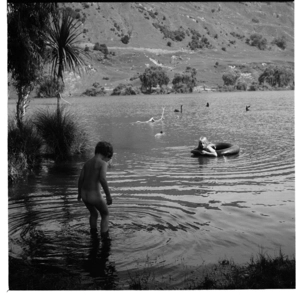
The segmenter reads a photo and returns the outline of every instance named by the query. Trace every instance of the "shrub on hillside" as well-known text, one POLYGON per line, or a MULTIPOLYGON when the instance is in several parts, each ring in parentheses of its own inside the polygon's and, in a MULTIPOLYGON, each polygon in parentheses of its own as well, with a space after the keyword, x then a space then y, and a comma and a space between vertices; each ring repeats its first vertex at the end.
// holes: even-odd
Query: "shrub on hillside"
POLYGON ((207 37, 204 36, 200 38, 202 39, 194 38, 192 36, 192 40, 188 43, 188 45, 192 51, 193 50, 205 48, 211 49, 212 47, 212 46, 209 41, 207 37))
POLYGON ((140 92, 139 88, 134 86, 131 84, 119 84, 115 89, 114 87, 112 94, 110 95, 135 95, 140 94, 140 92))
POLYGON ((246 43, 250 45, 250 46, 254 46, 260 49, 261 50, 265 50, 267 47, 267 39, 262 37, 262 35, 255 33, 251 35, 250 34, 250 38, 247 38, 246 43))
POLYGON ((161 85, 163 86, 157 89, 153 92, 151 93, 154 94, 169 94, 173 92, 174 92, 174 90, 166 85, 161 85))
POLYGON ((273 87, 285 87, 292 84, 294 81, 294 72, 292 69, 288 68, 280 67, 272 65, 269 65, 259 77, 258 80, 259 84, 267 83, 273 87))
POLYGON ((138 79, 139 79, 140 74, 138 73, 136 73, 128 80, 132 81, 138 79))
POLYGON ((238 38, 239 39, 243 39, 245 36, 235 32, 230 32, 230 34, 234 37, 238 38))
POLYGON ((13 182, 20 178, 24 171, 29 170, 40 163, 40 155, 42 144, 42 140, 39 135, 38 135, 34 126, 31 121, 24 121, 21 130, 17 127, 14 121, 9 121, 8 126, 8 178, 9 182, 13 182))
POLYGON ((121 38, 121 42, 124 44, 128 44, 130 39, 131 38, 127 35, 125 35, 121 38))
POLYGON ((248 90, 251 91, 255 91, 259 90, 259 84, 256 82, 252 82, 252 84, 250 85, 248 90))
POLYGON ((161 88, 163 84, 164 85, 167 85, 169 82, 169 78, 164 70, 160 67, 157 67, 153 66, 149 68, 146 68, 144 73, 139 76, 140 80, 142 84, 142 89, 145 89, 146 91, 151 93, 152 87, 156 87, 158 84, 161 88))
POLYGON ((156 14, 151 11, 148 11, 148 13, 154 20, 156 18, 156 14))
POLYGON ((46 152, 50 154, 57 160, 63 160, 75 154, 82 153, 86 151, 88 147, 88 139, 87 134, 83 126, 79 122, 75 115, 69 111, 62 107, 58 113, 56 109, 51 111, 48 109, 39 111, 35 114, 33 122, 36 127, 38 133, 45 142, 46 152))
POLYGON ((207 37, 203 36, 197 31, 193 29, 191 31, 192 36, 191 40, 192 39, 188 44, 188 48, 189 46, 191 50, 193 50, 205 48, 212 48, 212 46, 207 37))
POLYGON ((106 93, 105 88, 100 86, 96 87, 92 87, 94 88, 85 89, 87 90, 81 94, 84 96, 104 96, 106 93))
POLYGON ((97 42, 94 46, 93 50, 97 51, 101 51, 106 57, 109 52, 106 44, 100 44, 97 42))
POLYGON ((171 31, 165 26, 161 25, 157 23, 153 23, 153 26, 158 29, 160 29, 161 32, 164 36, 164 38, 168 38, 172 40, 173 41, 180 41, 184 40, 185 36, 185 35, 184 31, 180 30, 171 31))
POLYGON ((60 83, 55 79, 51 76, 45 76, 40 79, 39 84, 37 88, 37 97, 39 97, 43 98, 43 97, 47 98, 52 97, 56 97, 58 91, 59 92, 63 92, 64 88, 64 84, 60 83))
POLYGON ((275 37, 271 43, 272 45, 276 45, 280 48, 284 50, 286 47, 286 40, 284 36, 281 37, 276 38, 275 37))
POLYGON ((239 81, 235 86, 235 87, 237 90, 246 91, 247 89, 247 83, 245 82, 239 81))
POLYGON ((235 85, 236 82, 239 77, 240 76, 236 73, 232 71, 226 73, 224 73, 222 77, 223 81, 225 86, 234 85, 235 85))
POLYGON ((81 17, 80 13, 76 11, 74 11, 71 7, 67 7, 63 10, 65 10, 67 14, 69 14, 72 18, 76 19, 80 19, 81 17))
POLYGON ((174 91, 180 93, 188 93, 192 92, 194 87, 197 86, 197 81, 196 76, 197 72, 195 68, 193 68, 187 67, 185 71, 181 74, 176 73, 172 81, 174 91))

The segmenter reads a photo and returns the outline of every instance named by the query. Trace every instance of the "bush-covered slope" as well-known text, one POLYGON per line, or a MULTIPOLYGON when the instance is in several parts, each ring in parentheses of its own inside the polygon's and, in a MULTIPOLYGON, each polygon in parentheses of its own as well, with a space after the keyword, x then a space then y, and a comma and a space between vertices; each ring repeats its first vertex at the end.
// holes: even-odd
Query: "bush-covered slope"
POLYGON ((197 77, 200 86, 204 85, 209 88, 223 85, 222 75, 235 66, 246 75, 250 73, 252 79, 257 79, 264 69, 263 65, 274 64, 294 68, 294 2, 288 2, 146 2, 104 3, 70 2, 59 4, 61 8, 69 9, 73 13, 74 17, 82 21, 82 36, 80 42, 81 46, 88 49, 92 58, 88 63, 85 75, 80 78, 70 74, 66 76, 66 84, 65 95, 79 95, 91 88, 94 83, 98 83, 108 91, 116 87, 121 83, 131 83, 134 87, 141 84, 137 77, 145 71, 146 67, 160 65, 166 70, 171 81, 176 73, 182 73, 188 66, 197 69, 197 77), (96 43, 105 44, 108 48, 109 53, 106 57, 102 52, 93 50, 96 43), (276 45, 276 41, 284 37, 284 49, 276 45), (254 34, 258 35, 262 39, 256 40, 254 34))
POLYGON ((145 47, 170 49, 166 42, 171 41, 174 48, 185 48, 191 40, 191 30, 195 30, 208 38, 211 44, 217 49, 228 44, 230 40, 236 40, 236 46, 240 46, 246 42, 236 36, 248 36, 253 33, 259 33, 271 41, 272 38, 284 35, 289 43, 288 47, 292 48, 294 41, 294 9, 293 2, 180 2, 150 2, 100 3, 64 3, 76 11, 84 21, 82 26, 85 31, 84 38, 86 42, 97 43, 95 42, 105 43, 109 46, 123 46, 121 39, 124 35, 131 35, 128 45, 136 47, 145 47), (174 41, 161 31, 158 25, 165 28, 165 32, 183 31, 185 35, 182 41, 174 41), (236 34, 235 38, 232 33, 236 34))

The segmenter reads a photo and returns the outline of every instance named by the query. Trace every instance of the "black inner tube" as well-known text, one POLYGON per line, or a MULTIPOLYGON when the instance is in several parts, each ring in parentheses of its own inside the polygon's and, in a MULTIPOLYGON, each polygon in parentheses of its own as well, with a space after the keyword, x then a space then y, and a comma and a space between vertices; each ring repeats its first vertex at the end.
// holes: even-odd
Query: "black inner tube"
MULTIPOLYGON (((239 146, 229 143, 217 142, 219 143, 215 143, 217 155, 219 156, 226 155, 231 155, 238 154, 239 152, 239 146)), ((201 149, 196 148, 190 152, 193 153, 194 156, 206 156, 201 154, 201 149)))

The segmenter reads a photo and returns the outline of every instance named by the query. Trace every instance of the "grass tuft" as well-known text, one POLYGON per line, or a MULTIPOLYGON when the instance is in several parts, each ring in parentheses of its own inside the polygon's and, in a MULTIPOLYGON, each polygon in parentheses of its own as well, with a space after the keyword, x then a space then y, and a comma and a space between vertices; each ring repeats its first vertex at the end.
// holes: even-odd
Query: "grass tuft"
POLYGON ((43 139, 45 143, 46 149, 46 153, 53 155, 57 160, 64 160, 70 157, 71 155, 83 153, 88 147, 87 133, 85 131, 78 123, 75 117, 75 114, 72 113, 63 106, 58 113, 55 109, 51 111, 49 109, 45 110, 41 110, 36 113, 34 119, 34 123, 40 135, 43 139))
POLYGON ((193 289, 291 289, 295 288, 295 259, 290 259, 280 251, 278 257, 272 257, 265 253, 259 253, 256 258, 251 258, 249 263, 245 265, 237 265, 232 261, 227 261, 228 263, 219 262, 219 266, 205 276, 204 280, 197 284, 193 289))

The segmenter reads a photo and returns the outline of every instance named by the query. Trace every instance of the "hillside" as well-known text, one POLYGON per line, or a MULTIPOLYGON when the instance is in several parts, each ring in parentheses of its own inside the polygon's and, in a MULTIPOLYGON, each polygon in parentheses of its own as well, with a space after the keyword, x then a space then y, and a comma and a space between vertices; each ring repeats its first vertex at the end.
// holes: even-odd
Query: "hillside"
POLYGON ((158 65, 164 67, 171 80, 176 72, 182 73, 189 66, 197 70, 197 77, 200 85, 210 88, 223 85, 222 75, 232 67, 237 67, 246 75, 250 75, 252 79, 256 79, 268 63, 283 64, 290 67, 294 67, 294 2, 288 2, 145 2, 103 3, 72 2, 68 3, 60 3, 61 7, 72 9, 76 18, 82 21, 83 34, 80 43, 83 48, 88 47, 92 59, 88 61, 87 72, 81 78, 71 75, 67 75, 66 93, 73 95, 80 95, 96 81, 107 89, 112 89, 120 83, 131 83, 135 85, 140 85, 139 79, 132 79, 143 72, 147 66, 158 65), (263 36, 267 41, 267 48, 262 50, 245 42, 254 32, 263 36), (192 51, 189 45, 193 35, 197 35, 207 40, 203 47, 192 51), (101 52, 92 50, 97 42, 101 44, 106 44, 108 48, 114 55, 109 54, 106 59, 101 52), (283 36, 287 42, 284 50, 270 43, 275 39, 283 36), (129 36, 129 43, 125 45, 121 40, 125 36, 129 36))

